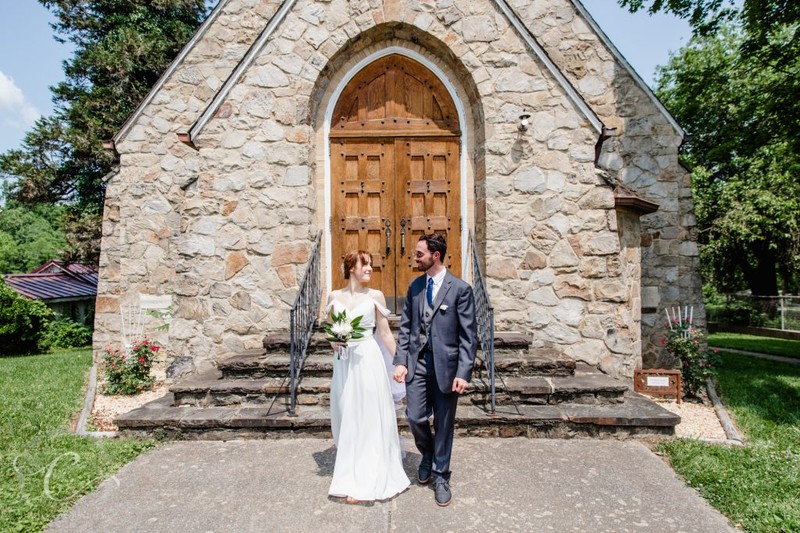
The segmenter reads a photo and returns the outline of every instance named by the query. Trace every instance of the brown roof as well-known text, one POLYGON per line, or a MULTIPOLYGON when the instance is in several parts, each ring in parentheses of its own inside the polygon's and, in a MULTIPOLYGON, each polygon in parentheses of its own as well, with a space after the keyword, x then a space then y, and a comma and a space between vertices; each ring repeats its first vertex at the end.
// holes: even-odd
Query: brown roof
POLYGON ((29 274, 10 274, 4 277, 6 284, 27 298, 45 300, 94 298, 96 295, 98 279, 97 271, 93 266, 76 263, 66 263, 52 259, 29 274))

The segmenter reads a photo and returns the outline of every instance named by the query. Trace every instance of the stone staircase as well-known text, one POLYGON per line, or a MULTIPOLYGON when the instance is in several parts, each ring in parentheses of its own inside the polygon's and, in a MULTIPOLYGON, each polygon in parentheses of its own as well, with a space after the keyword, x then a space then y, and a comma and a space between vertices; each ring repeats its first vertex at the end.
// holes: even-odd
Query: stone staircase
MULTIPOLYGON (((496 411, 490 414, 490 385, 485 366, 477 360, 470 388, 459 400, 456 431, 459 435, 511 437, 516 436, 562 438, 577 436, 603 436, 626 437, 642 435, 670 436, 681 419, 644 397, 629 390, 628 383, 615 379, 588 365, 576 362, 553 351, 531 348, 528 337, 518 333, 497 333, 495 342, 496 392, 496 411)), ((115 422, 122 433, 163 438, 218 439, 330 435, 329 400, 332 360, 330 347, 320 329, 313 336, 298 388, 296 416, 289 416, 289 334, 273 334, 264 339, 264 351, 234 355, 218 361, 215 371, 184 377, 177 381, 166 396, 120 416, 115 422)), ((406 430, 405 418, 398 416, 400 430, 406 430)))

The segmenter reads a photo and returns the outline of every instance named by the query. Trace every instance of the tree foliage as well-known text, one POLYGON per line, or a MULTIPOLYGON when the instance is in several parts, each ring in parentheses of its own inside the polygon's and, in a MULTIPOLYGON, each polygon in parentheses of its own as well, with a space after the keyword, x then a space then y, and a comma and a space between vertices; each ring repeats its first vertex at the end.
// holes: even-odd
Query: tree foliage
MULTIPOLYGON (((789 69, 778 69, 762 60, 767 52, 748 53, 745 44, 752 41, 747 32, 726 24, 717 33, 695 37, 659 71, 657 93, 667 107, 692 136, 683 153, 685 161, 693 170, 693 185, 704 275, 718 290, 729 291, 748 287, 754 294, 772 295, 777 293, 780 281, 786 290, 796 288, 800 266, 800 178, 800 155, 798 139, 791 131, 798 128, 775 108, 776 88, 796 83, 800 73, 798 61, 789 69)), ((782 38, 789 40, 793 38, 787 31, 782 38)))
POLYGON ((0 355, 12 355, 34 353, 39 351, 43 333, 53 315, 51 310, 39 300, 30 300, 20 295, 0 279, 0 355))
MULTIPOLYGON (((103 142, 112 138, 194 32, 205 15, 206 9, 204 0, 40 0, 56 17, 54 28, 57 40, 74 43, 75 53, 65 64, 66 79, 52 89, 56 106, 53 116, 40 119, 26 135, 21 148, 0 155, 0 173, 12 179, 7 196, 29 205, 63 202, 73 205, 96 226, 88 233, 99 235, 99 223, 104 191, 102 179, 111 169, 114 159, 103 147, 103 142)), ((72 250, 82 250, 91 254, 78 259, 92 261, 99 246, 85 247, 71 240, 72 250)))
POLYGON ((62 219, 65 209, 42 204, 30 209, 17 203, 12 202, 0 209, 0 273, 26 273, 52 259, 61 258, 66 243, 62 219))
POLYGON ((793 0, 744 0, 737 4, 734 0, 618 0, 619 4, 633 12, 646 8, 649 13, 666 12, 688 20, 698 37, 709 37, 724 31, 733 22, 741 29, 739 50, 743 58, 752 59, 758 69, 774 75, 759 85, 763 98, 760 120, 768 120, 771 125, 771 135, 800 145, 800 99, 796 98, 800 90, 800 79, 797 75, 800 58, 800 2, 793 0))

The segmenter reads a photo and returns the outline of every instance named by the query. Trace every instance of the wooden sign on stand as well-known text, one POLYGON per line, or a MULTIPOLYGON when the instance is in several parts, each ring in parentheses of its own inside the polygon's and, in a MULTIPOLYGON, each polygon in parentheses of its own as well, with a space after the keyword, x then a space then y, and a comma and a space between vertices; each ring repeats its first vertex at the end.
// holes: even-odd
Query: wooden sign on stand
POLYGON ((660 369, 634 369, 634 391, 654 396, 669 397, 674 397, 679 404, 681 401, 681 372, 678 370, 660 369))

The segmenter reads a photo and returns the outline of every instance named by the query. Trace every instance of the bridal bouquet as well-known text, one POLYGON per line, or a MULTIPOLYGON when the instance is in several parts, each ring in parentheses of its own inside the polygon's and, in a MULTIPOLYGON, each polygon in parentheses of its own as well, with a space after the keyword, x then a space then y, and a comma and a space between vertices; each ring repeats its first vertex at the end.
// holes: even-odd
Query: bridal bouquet
MULTIPOLYGON (((339 313, 331 312, 331 323, 327 323, 323 326, 327 334, 327 340, 330 342, 345 343, 350 340, 363 338, 363 334, 366 330, 359 324, 363 318, 362 314, 351 319, 347 318, 345 310, 339 313)), ((336 359, 347 359, 346 347, 340 347, 336 352, 336 359)))

